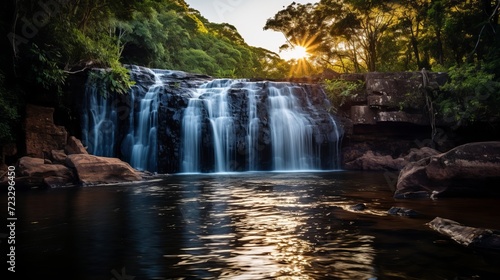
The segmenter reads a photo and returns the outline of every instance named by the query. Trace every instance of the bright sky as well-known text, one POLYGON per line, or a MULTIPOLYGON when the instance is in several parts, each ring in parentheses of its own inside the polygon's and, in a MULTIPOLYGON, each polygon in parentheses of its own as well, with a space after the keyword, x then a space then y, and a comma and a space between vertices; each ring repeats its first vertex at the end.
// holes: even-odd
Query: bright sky
MULTIPOLYGON (((184 0, 189 6, 199 11, 206 18, 211 22, 220 23, 225 22, 234 25, 245 40, 247 44, 258 47, 262 47, 275 52, 279 53, 279 47, 286 42, 285 38, 280 32, 276 32, 269 30, 264 32, 263 28, 268 18, 272 18, 278 12, 293 2, 300 3, 313 3, 318 1, 310 0, 218 0, 184 0)), ((286 54, 281 53, 280 55, 286 59, 286 54)))

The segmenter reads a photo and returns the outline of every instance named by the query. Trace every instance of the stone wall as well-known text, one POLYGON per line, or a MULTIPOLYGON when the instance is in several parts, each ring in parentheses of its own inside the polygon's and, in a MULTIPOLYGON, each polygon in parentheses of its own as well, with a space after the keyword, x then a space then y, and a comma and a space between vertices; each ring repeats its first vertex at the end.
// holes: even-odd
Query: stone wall
POLYGON ((354 166, 348 163, 361 157, 369 151, 376 156, 390 156, 394 158, 402 157, 412 148, 421 148, 425 146, 446 150, 453 145, 446 141, 440 143, 431 141, 431 129, 428 111, 426 107, 425 92, 436 90, 447 82, 447 75, 443 73, 421 72, 410 72, 382 73, 375 72, 362 74, 341 74, 340 79, 352 81, 363 81, 364 87, 352 97, 340 108, 339 113, 343 118, 346 133, 343 143, 343 166, 354 166))
POLYGON ((43 158, 53 150, 60 150, 65 148, 68 135, 66 129, 62 126, 56 126, 53 119, 54 109, 50 108, 31 105, 27 105, 26 110, 25 130, 26 144, 26 154, 38 158, 43 158))

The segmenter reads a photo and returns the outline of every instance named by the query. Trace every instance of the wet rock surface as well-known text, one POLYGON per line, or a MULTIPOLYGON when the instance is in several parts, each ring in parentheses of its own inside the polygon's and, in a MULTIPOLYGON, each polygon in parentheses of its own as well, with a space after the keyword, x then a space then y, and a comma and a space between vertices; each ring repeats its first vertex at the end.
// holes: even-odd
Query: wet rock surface
POLYGON ((463 225, 453 220, 437 217, 429 222, 428 226, 432 229, 444 235, 449 237, 459 244, 468 247, 495 250, 500 250, 500 231, 492 229, 477 228, 463 225))
POLYGON ((398 198, 407 198, 423 192, 430 196, 453 195, 498 195, 500 191, 497 186, 500 186, 500 142, 477 142, 459 146, 445 153, 425 158, 407 165, 400 173, 397 184, 395 195, 398 198))

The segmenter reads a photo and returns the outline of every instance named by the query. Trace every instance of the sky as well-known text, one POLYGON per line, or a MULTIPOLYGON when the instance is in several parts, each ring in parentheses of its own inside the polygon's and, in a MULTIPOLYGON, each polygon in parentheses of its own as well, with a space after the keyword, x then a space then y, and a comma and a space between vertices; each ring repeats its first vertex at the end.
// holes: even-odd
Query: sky
POLYGON ((215 0, 184 0, 190 7, 200 11, 201 14, 211 22, 220 23, 224 22, 231 24, 236 27, 238 31, 247 43, 252 46, 264 48, 277 53, 281 56, 286 59, 287 53, 279 53, 279 47, 287 42, 282 33, 269 30, 265 31, 263 29, 268 18, 272 18, 278 12, 293 2, 300 3, 313 3, 318 1, 308 0, 215 0))

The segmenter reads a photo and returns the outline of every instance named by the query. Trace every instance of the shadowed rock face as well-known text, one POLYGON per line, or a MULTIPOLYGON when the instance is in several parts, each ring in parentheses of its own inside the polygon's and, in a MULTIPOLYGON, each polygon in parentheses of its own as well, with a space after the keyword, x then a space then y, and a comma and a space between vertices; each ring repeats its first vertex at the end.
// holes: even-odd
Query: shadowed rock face
POLYGON ((423 159, 414 163, 410 163, 403 169, 399 175, 395 197, 402 198, 411 197, 417 194, 437 195, 443 193, 443 195, 459 195, 496 194, 500 193, 498 188, 500 181, 500 142, 477 142, 459 146, 445 153, 423 159))
POLYGON ((65 128, 61 126, 56 126, 53 119, 54 109, 50 108, 31 105, 26 106, 25 134, 26 138, 26 153, 31 156, 39 158, 44 158, 44 155, 49 153, 53 150, 63 149, 66 144, 68 134, 65 128))

